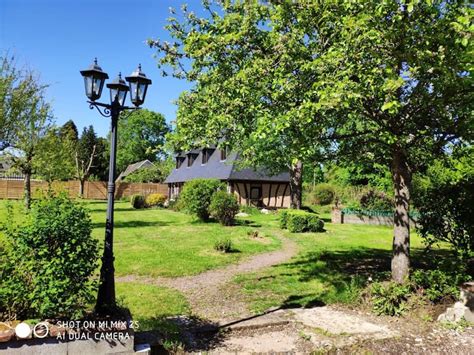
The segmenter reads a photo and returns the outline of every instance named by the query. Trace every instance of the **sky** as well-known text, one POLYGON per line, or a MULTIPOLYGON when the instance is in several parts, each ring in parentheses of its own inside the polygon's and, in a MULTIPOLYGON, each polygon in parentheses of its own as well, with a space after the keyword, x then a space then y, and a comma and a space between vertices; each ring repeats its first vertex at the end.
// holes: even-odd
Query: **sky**
MULTIPOLYGON (((146 46, 146 40, 150 38, 170 39, 164 27, 169 16, 169 7, 179 8, 183 2, 188 3, 190 9, 200 10, 199 0, 20 0, 0 0, 0 51, 15 55, 19 67, 27 66, 39 74, 41 82, 50 85, 47 92, 48 99, 52 104, 57 125, 60 125, 72 118, 81 132, 84 126, 92 125, 99 136, 106 137, 110 124, 109 119, 101 117, 97 111, 89 109, 84 92, 83 79, 78 71, 88 68, 95 56, 103 70, 109 74, 109 80, 113 80, 121 70, 123 77, 132 73, 141 62, 143 72, 153 81, 148 91, 145 103, 142 107, 164 114, 168 123, 175 118, 176 106, 172 103, 182 91, 190 88, 190 84, 174 78, 161 76, 154 56, 155 50, 146 46)), ((108 103, 110 97, 105 86, 100 101, 108 103)))

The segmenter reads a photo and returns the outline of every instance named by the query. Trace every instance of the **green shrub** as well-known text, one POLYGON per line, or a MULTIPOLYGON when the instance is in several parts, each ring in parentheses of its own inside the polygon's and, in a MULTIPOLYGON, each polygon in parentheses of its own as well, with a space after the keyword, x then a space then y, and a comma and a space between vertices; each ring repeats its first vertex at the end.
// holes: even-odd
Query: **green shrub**
POLYGON ((132 195, 130 199, 130 202, 133 208, 137 209, 141 209, 145 207, 145 198, 143 195, 135 194, 136 195, 132 195))
POLYGON ((281 210, 280 213, 280 228, 287 228, 290 232, 294 233, 309 232, 320 232, 324 231, 324 223, 316 214, 300 210, 281 210))
POLYGON ((247 214, 252 215, 260 214, 260 212, 258 208, 254 206, 251 206, 243 205, 241 206, 240 207, 240 212, 247 213, 247 214))
POLYGON ((214 249, 221 252, 227 253, 232 251, 233 247, 232 242, 230 239, 231 238, 223 238, 218 240, 217 240, 214 245, 214 249))
POLYGON ((235 220, 235 216, 239 211, 239 205, 235 196, 224 191, 218 191, 213 194, 209 208, 210 213, 223 225, 228 226, 233 224, 235 220))
POLYGON ((185 212, 192 214, 205 221, 209 219, 210 213, 209 208, 211 201, 212 195, 217 191, 223 187, 222 183, 216 179, 196 179, 185 183, 179 198, 179 202, 185 212))
POLYGON ((19 319, 31 318, 80 317, 94 299, 95 289, 91 276, 96 268, 98 257, 98 248, 96 239, 91 236, 92 225, 87 211, 80 205, 63 196, 56 197, 51 196, 34 202, 30 212, 20 225, 9 224, 5 230, 5 235, 8 246, 3 251, 1 256, 9 262, 1 265, 0 298, 0 314, 6 318, 14 314, 19 319))
POLYGON ((433 270, 416 270, 411 274, 411 279, 415 287, 425 295, 431 302, 438 302, 445 298, 457 299, 459 296, 459 285, 472 279, 466 274, 462 272, 446 272, 439 269, 433 270))
POLYGON ((371 297, 373 309, 377 315, 401 316, 408 308, 407 303, 411 293, 411 288, 409 284, 401 284, 391 281, 389 282, 376 282, 371 285, 371 297))
POLYGON ((179 198, 177 199, 172 199, 168 200, 167 208, 174 211, 179 211, 181 210, 181 206, 179 202, 179 198))
POLYGON ((307 231, 310 232, 323 232, 324 230, 324 223, 317 215, 309 213, 306 217, 307 231))
POLYGON ((145 206, 148 207, 152 207, 156 206, 163 207, 164 204, 167 198, 168 197, 162 194, 156 193, 155 194, 151 194, 146 197, 145 202, 145 206))
POLYGON ((474 256, 474 176, 466 176, 458 181, 434 182, 425 192, 421 193, 417 196, 417 202, 419 206, 420 217, 417 225, 417 230, 421 235, 426 244, 430 247, 440 242, 447 242, 456 256, 460 258, 463 263, 474 256))
POLYGON ((288 215, 290 210, 285 209, 279 211, 279 225, 281 229, 286 229, 287 227, 287 223, 288 215))
POLYGON ((372 210, 376 210, 391 211, 394 209, 394 200, 382 192, 374 190, 369 190, 361 196, 360 201, 360 205, 362 209, 372 210))
POLYGON ((328 205, 332 203, 334 199, 335 195, 335 190, 333 186, 329 184, 324 183, 316 185, 312 193, 312 198, 311 200, 312 204, 323 205, 328 205))
POLYGON ((288 216, 287 223, 287 228, 289 232, 294 233, 300 233, 304 232, 307 225, 307 223, 306 216, 301 214, 291 214, 291 212, 288 216))

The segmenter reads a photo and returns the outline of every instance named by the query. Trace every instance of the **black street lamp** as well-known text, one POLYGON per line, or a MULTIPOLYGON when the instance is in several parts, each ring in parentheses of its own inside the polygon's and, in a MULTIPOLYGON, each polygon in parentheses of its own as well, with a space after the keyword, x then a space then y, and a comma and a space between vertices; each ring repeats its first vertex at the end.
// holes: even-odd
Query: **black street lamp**
POLYGON ((114 269, 113 243, 114 211, 115 178, 116 174, 116 161, 117 127, 120 113, 127 110, 136 110, 144 102, 148 86, 152 83, 141 70, 141 66, 126 79, 129 83, 129 87, 121 77, 120 73, 113 82, 106 85, 110 90, 110 94, 111 104, 106 104, 94 101, 100 98, 105 81, 109 78, 107 73, 103 72, 96 59, 93 64, 86 70, 79 71, 84 78, 86 96, 89 98, 90 109, 96 108, 102 116, 111 118, 110 159, 109 165, 108 198, 104 249, 100 274, 100 281, 96 307, 96 312, 103 314, 107 314, 114 311, 116 305, 115 298, 114 269), (124 106, 126 97, 128 91, 131 91, 131 100, 135 107, 124 106))

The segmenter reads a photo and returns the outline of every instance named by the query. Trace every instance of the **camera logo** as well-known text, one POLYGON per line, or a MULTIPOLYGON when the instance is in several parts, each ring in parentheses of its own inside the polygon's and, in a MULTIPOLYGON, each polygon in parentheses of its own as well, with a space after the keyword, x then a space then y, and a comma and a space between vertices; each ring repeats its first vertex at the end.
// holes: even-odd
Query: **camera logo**
POLYGON ((27 323, 23 322, 18 324, 15 328, 15 333, 18 338, 22 339, 26 339, 31 337, 31 334, 33 334, 35 338, 40 338, 40 339, 44 338, 48 336, 49 332, 48 324, 44 322, 41 322, 37 324, 31 330, 31 328, 27 323))

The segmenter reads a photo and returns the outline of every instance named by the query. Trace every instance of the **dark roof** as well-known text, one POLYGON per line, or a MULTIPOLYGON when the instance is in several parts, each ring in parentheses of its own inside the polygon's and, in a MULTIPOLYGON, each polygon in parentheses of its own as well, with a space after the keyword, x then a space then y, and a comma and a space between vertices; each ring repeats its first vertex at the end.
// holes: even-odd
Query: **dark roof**
POLYGON ((202 151, 193 150, 192 153, 199 153, 193 164, 189 167, 187 166, 188 162, 188 155, 179 168, 172 171, 165 181, 165 183, 173 183, 184 182, 198 178, 214 178, 227 181, 230 180, 265 181, 270 182, 289 182, 289 173, 282 173, 275 175, 266 174, 262 169, 255 170, 250 168, 241 169, 235 165, 239 155, 235 153, 230 153, 224 161, 220 161, 221 153, 221 149, 214 149, 206 164, 202 164, 202 151))

